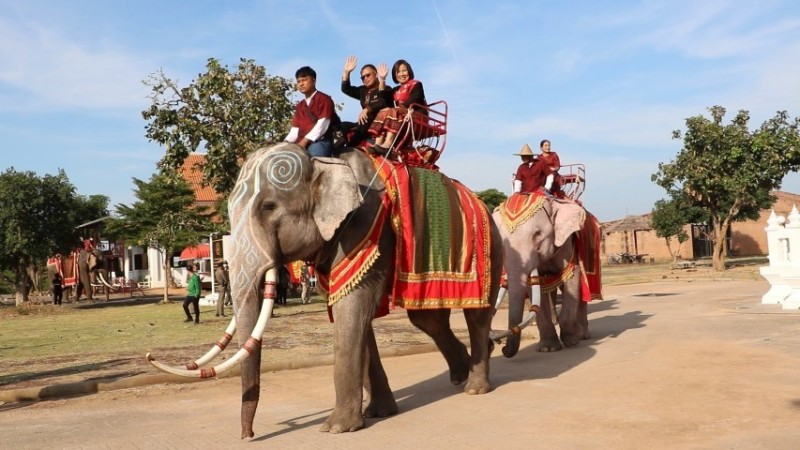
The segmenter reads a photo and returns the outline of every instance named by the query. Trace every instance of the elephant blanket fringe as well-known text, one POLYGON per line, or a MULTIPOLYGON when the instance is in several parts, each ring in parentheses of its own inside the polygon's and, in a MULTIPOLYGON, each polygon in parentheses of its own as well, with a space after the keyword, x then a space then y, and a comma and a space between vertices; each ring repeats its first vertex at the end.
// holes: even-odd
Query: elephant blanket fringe
MULTIPOLYGON (((328 294, 329 319, 334 321, 330 307, 351 292, 356 285, 360 282, 365 274, 372 266, 380 254, 377 244, 386 219, 389 215, 390 206, 387 198, 384 198, 381 210, 375 217, 367 233, 360 243, 344 258, 333 266, 330 275, 326 274, 321 271, 317 271, 318 286, 328 294)), ((381 300, 375 317, 381 317, 388 314, 388 295, 381 300)))
POLYGON ((542 208, 546 200, 546 196, 542 192, 526 193, 525 194, 517 193, 513 194, 498 207, 502 219, 503 225, 509 233, 513 233, 518 226, 528 220, 542 208))
POLYGON ((397 240, 397 257, 392 299, 392 305, 409 309, 476 308, 490 307, 490 273, 489 254, 491 242, 489 214, 480 198, 460 183, 434 170, 408 166, 401 163, 376 166, 387 188, 387 194, 391 202, 391 221, 397 240))

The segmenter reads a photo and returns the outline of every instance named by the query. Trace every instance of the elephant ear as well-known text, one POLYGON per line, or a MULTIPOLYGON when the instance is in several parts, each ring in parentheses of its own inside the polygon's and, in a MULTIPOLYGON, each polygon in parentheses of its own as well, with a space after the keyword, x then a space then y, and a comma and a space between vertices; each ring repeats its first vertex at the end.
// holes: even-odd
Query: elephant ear
POLYGON ((570 235, 581 230, 585 222, 586 216, 586 211, 580 206, 571 202, 565 202, 557 200, 551 201, 553 212, 552 218, 555 232, 555 241, 554 243, 556 247, 561 247, 570 235))
POLYGON ((360 206, 363 201, 355 175, 351 168, 343 161, 337 158, 318 158, 313 158, 312 201, 314 205, 313 218, 323 238, 328 241, 332 238, 335 232, 348 214, 360 206))

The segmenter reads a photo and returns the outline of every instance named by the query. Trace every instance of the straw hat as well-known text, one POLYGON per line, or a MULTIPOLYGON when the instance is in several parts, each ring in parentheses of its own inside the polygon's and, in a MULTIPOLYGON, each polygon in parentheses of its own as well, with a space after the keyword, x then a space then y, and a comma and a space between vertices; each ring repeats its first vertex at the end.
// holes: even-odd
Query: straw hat
POLYGON ((533 152, 527 143, 522 147, 522 148, 519 153, 516 153, 513 155, 518 156, 534 156, 533 152))

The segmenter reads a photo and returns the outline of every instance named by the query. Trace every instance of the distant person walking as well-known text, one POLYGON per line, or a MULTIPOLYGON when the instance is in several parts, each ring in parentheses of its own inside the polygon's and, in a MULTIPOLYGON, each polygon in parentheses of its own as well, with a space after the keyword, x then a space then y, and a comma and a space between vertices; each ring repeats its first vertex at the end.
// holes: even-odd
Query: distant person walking
POLYGON ((302 304, 306 304, 310 303, 310 285, 311 281, 309 267, 307 262, 304 262, 301 268, 300 274, 301 292, 301 300, 302 304))
POLYGON ((229 300, 230 295, 229 290, 229 275, 227 262, 223 260, 215 272, 215 281, 218 287, 218 293, 216 305, 216 316, 226 317, 224 310, 224 306, 229 300))
POLYGON ((187 277, 187 296, 183 303, 183 308, 187 318, 186 318, 184 322, 190 322, 193 320, 189 310, 189 304, 192 304, 194 308, 195 316, 194 320, 195 324, 199 324, 199 313, 200 281, 194 267, 190 265, 186 268, 188 272, 187 277))
POLYGON ((62 303, 63 291, 63 287, 62 278, 60 274, 56 273, 52 281, 53 305, 61 305, 62 303))

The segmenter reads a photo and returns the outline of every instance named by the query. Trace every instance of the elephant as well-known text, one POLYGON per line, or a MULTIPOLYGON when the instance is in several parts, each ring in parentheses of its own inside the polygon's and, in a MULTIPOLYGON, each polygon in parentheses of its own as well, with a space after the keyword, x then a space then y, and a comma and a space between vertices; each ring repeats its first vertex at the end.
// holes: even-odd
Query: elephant
POLYGON ((98 281, 105 286, 107 298, 109 292, 115 288, 108 282, 108 273, 102 252, 98 249, 87 251, 83 249, 73 251, 69 256, 61 258, 53 258, 47 263, 48 286, 51 282, 56 272, 60 272, 65 280, 64 286, 67 290, 67 299, 73 287, 75 288, 77 301, 84 292, 89 300, 94 301, 92 284, 98 281), (59 270, 58 264, 62 265, 59 270))
POLYGON ((506 344, 502 350, 505 357, 512 357, 518 352, 520 344, 519 326, 522 322, 527 294, 532 299, 538 299, 536 293, 529 290, 531 274, 537 272, 541 280, 550 277, 563 277, 563 282, 559 283, 562 294, 561 310, 557 317, 560 330, 560 339, 553 322, 555 302, 555 287, 542 293, 543 300, 536 318, 540 341, 537 347, 538 351, 550 352, 577 345, 581 339, 589 339, 587 304, 582 300, 581 289, 582 264, 571 264, 577 256, 576 242, 577 234, 585 223, 586 213, 583 207, 570 200, 549 199, 542 196, 532 214, 519 216, 517 222, 511 223, 508 218, 503 216, 502 205, 493 211, 493 218, 498 225, 504 249, 504 265, 507 273, 509 306, 508 317, 509 330, 516 330, 507 335, 506 344))
MULTIPOLYGON (((357 431, 365 426, 365 417, 384 417, 396 414, 398 408, 379 356, 372 323, 382 297, 391 292, 397 240, 390 219, 375 226, 386 190, 369 155, 349 147, 335 158, 310 157, 302 147, 286 142, 258 149, 244 162, 229 200, 233 253, 228 259, 235 316, 219 349, 229 342, 233 323, 241 331, 253 331, 250 336, 239 334, 240 349, 237 355, 212 369, 196 369, 220 350, 214 348, 205 356, 186 366, 188 370, 171 369, 147 356, 158 368, 186 376, 205 377, 227 370, 241 354, 242 403, 241 410, 242 438, 253 437, 253 421, 260 393, 261 334, 271 311, 276 268, 298 260, 315 261, 318 275, 327 274, 370 236, 376 236, 378 255, 354 282, 352 289, 328 308, 333 318, 335 406, 320 431, 336 433, 357 431), (262 307, 261 281, 267 279, 262 307), (362 405, 364 390, 368 393, 368 404, 362 405)), ((483 262, 490 264, 487 307, 463 308, 470 339, 470 352, 455 336, 450 326, 451 308, 406 310, 411 323, 434 339, 448 366, 451 384, 464 384, 464 392, 472 395, 490 393, 489 358, 494 343, 488 338, 494 311, 490 300, 497 296, 502 268, 502 248, 499 234, 487 208, 479 202, 489 230, 483 262)))

